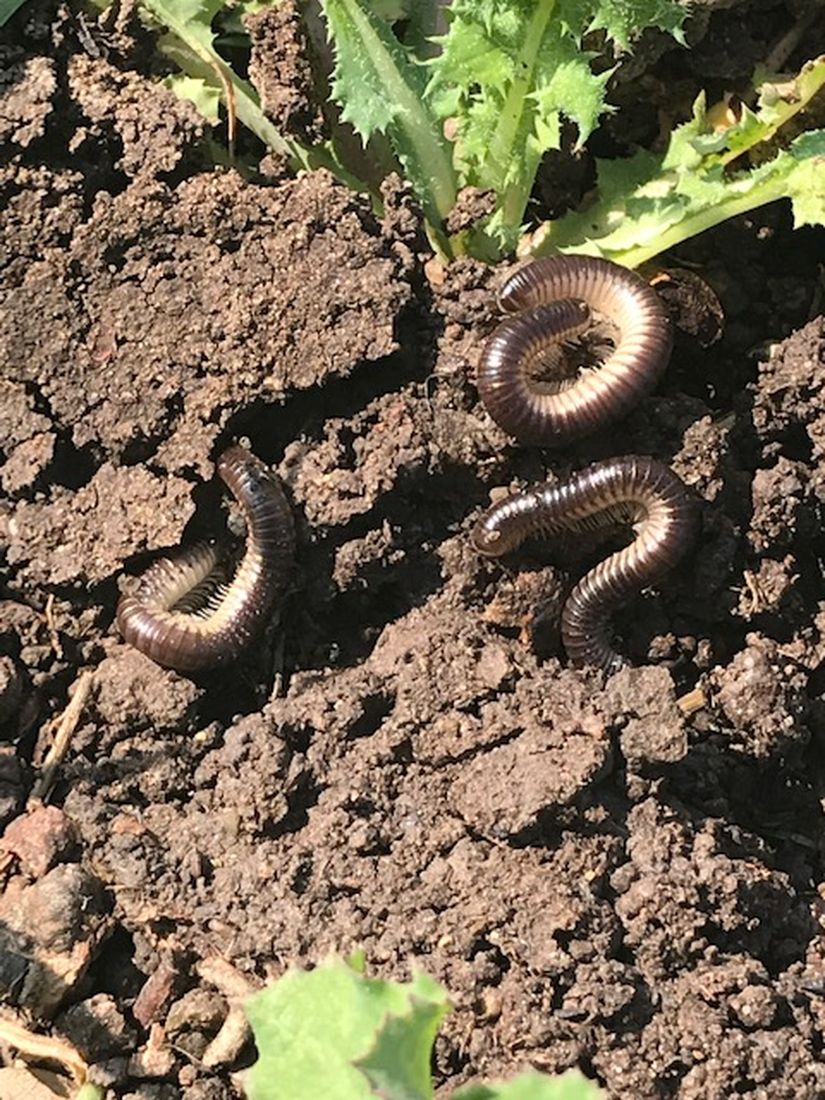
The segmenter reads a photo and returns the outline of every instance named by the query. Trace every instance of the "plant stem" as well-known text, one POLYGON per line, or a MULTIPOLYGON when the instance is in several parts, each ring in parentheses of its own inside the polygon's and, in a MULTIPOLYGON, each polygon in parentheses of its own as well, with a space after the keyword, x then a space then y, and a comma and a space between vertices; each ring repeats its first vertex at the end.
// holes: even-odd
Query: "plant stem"
POLYGON ((439 219, 445 219, 455 203, 456 185, 452 164, 446 148, 439 139, 437 125, 426 109, 421 99, 406 82, 387 53, 385 46, 358 0, 343 0, 351 20, 380 74, 389 98, 400 110, 404 132, 420 169, 421 176, 428 179, 432 209, 439 219))
POLYGON ((553 11, 555 0, 541 0, 532 15, 515 67, 517 74, 510 87, 501 114, 499 123, 493 135, 485 165, 485 174, 489 179, 498 181, 496 189, 503 198, 501 209, 505 225, 516 231, 521 222, 540 158, 538 154, 525 157, 519 179, 505 186, 508 167, 514 160, 514 147, 525 122, 525 113, 534 110, 530 98, 537 60, 548 22, 553 11))
POLYGON ((600 248, 598 239, 554 248, 552 241, 552 223, 544 223, 548 230, 543 234, 540 229, 529 252, 532 259, 558 252, 602 256, 631 268, 635 268, 656 256, 709 229, 728 219, 785 197, 784 180, 778 179, 770 184, 766 180, 759 187, 740 195, 734 194, 715 205, 690 214, 674 225, 660 233, 650 241, 630 248, 613 250, 600 248))

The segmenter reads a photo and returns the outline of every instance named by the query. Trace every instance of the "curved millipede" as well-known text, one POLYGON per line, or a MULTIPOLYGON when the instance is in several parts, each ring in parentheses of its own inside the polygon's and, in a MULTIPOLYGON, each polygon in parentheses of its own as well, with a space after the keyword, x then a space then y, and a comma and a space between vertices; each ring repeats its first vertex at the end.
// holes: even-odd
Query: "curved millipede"
POLYGON ((514 315, 504 320, 488 339, 477 374, 477 385, 482 402, 497 425, 524 443, 558 446, 624 416, 635 403, 655 386, 667 363, 672 345, 671 323, 665 308, 655 291, 638 275, 607 260, 583 256, 557 256, 536 261, 518 270, 505 284, 498 301, 504 312, 514 315), (591 310, 597 310, 619 330, 615 348, 599 366, 574 378, 557 377, 552 382, 538 382, 535 377, 540 368, 555 367, 551 357, 561 360, 559 345, 589 325, 591 310))
POLYGON ((136 592, 122 596, 117 607, 117 624, 124 640, 160 664, 181 671, 195 671, 227 663, 237 657, 263 625, 275 599, 284 589, 294 560, 294 527, 292 513, 279 481, 262 462, 244 448, 235 444, 222 453, 217 463, 217 473, 242 507, 247 529, 246 551, 231 581, 221 579, 221 551, 215 544, 199 544, 175 557, 157 561, 141 577, 136 592))
POLYGON ((611 529, 621 525, 635 528, 635 540, 597 565, 577 583, 563 607, 561 629, 564 648, 574 665, 592 664, 611 672, 625 663, 610 642, 609 614, 636 592, 661 578, 681 557, 693 540, 699 519, 696 502, 680 479, 667 467, 654 459, 631 456, 597 463, 554 485, 545 484, 513 495, 492 506, 477 522, 471 538, 477 550, 485 556, 499 557, 513 550, 530 536, 611 529))

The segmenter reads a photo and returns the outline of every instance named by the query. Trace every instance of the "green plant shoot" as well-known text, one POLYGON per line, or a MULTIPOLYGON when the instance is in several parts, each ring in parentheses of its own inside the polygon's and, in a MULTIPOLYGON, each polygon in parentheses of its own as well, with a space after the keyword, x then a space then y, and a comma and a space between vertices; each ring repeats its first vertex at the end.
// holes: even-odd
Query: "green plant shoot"
MULTIPOLYGON (((808 63, 797 76, 780 81, 761 76, 756 108, 744 107, 724 126, 708 113, 703 95, 696 100, 692 119, 672 131, 664 153, 641 150, 630 158, 598 161, 598 192, 577 210, 528 234, 523 222, 542 156, 559 146, 565 125, 582 146, 610 106, 606 98, 610 74, 646 28, 660 28, 681 42, 686 5, 672 0, 454 0, 319 0, 335 61, 330 94, 364 145, 380 134, 416 193, 436 248, 446 257, 464 252, 493 261, 517 251, 527 256, 563 250, 602 255, 633 267, 727 218, 781 198, 791 199, 796 225, 825 224, 823 131, 804 128, 805 110, 825 85, 825 58, 808 63), (460 233, 447 232, 448 218, 465 186, 490 194, 492 210, 460 233)), ((332 141, 311 148, 279 130, 263 112, 253 87, 235 73, 218 51, 213 22, 230 19, 224 0, 141 0, 154 21, 167 30, 158 45, 182 70, 169 84, 215 123, 220 100, 269 148, 288 157, 296 170, 325 166, 350 186, 366 189, 343 164, 332 141)), ((377 205, 380 176, 389 169, 380 156, 366 165, 377 205)), ((244 36, 238 11, 231 18, 235 46, 244 36)))
MULTIPOLYGON (((407 984, 365 977, 362 960, 332 960, 310 972, 293 970, 247 1002, 246 1008, 260 1056, 249 1072, 245 1086, 249 1100, 405 1100, 432 1100, 434 1089, 430 1066, 433 1046, 440 1023, 450 1009, 446 993, 436 982, 419 971, 407 984)), ((599 1100, 600 1090, 575 1070, 554 1079, 538 1073, 526 1073, 510 1081, 466 1086, 455 1092, 453 1100, 599 1100)))

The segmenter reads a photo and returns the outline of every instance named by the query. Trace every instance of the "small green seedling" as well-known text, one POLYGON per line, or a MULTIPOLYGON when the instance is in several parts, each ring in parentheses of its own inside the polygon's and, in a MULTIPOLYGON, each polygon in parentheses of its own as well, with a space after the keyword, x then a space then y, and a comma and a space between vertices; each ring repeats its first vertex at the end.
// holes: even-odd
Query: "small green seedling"
MULTIPOLYGON (((446 993, 435 981, 420 971, 406 984, 366 977, 361 957, 347 961, 331 960, 312 971, 292 970, 246 1003, 260 1058, 246 1075, 245 1090, 250 1100, 402 1100, 432 1100, 431 1054, 439 1025, 450 1009, 446 993)), ((451 1100, 599 1100, 600 1090, 575 1070, 556 1078, 530 1071, 510 1081, 466 1085, 453 1093, 451 1100)))

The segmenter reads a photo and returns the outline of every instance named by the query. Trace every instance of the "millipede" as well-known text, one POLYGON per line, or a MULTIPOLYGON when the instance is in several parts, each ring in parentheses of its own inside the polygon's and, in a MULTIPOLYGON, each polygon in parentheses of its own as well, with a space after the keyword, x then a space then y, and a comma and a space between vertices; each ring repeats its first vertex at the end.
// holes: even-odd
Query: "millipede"
POLYGON ((136 590, 120 597, 115 619, 123 639, 159 664, 179 671, 193 672, 226 664, 241 655, 269 617, 275 599, 285 591, 294 559, 294 525, 290 507, 278 478, 253 454, 240 445, 232 445, 220 455, 215 470, 242 508, 247 530, 245 552, 232 578, 227 580, 222 548, 215 542, 197 544, 171 557, 158 560, 140 577, 136 590))
POLYGON ((510 315, 498 325, 486 344, 475 379, 481 400, 493 420, 507 433, 524 443, 558 447, 622 417, 655 386, 666 366, 672 346, 672 329, 669 317, 655 290, 637 274, 605 259, 585 256, 558 256, 539 260, 519 269, 506 282, 498 298, 502 311, 510 315), (561 345, 586 330, 595 310, 602 314, 617 330, 616 346, 599 365, 571 377, 561 372, 561 345), (538 374, 553 367, 550 380, 539 380, 538 374))
POLYGON ((539 535, 551 537, 566 532, 609 532, 618 528, 632 528, 636 534, 632 542, 600 562, 576 584, 563 606, 561 625, 562 642, 568 656, 574 665, 594 665, 611 672, 625 663, 610 640, 610 614, 642 588, 657 581, 677 563, 695 536, 698 519, 697 503, 681 481, 668 467, 654 459, 630 456, 597 463, 557 483, 537 486, 498 501, 477 521, 471 539, 479 554, 498 558, 514 550, 527 538, 539 535))

